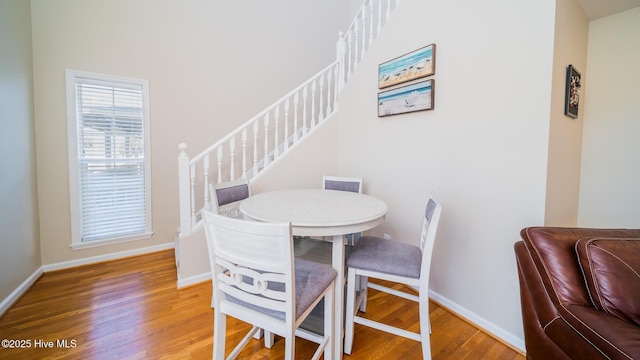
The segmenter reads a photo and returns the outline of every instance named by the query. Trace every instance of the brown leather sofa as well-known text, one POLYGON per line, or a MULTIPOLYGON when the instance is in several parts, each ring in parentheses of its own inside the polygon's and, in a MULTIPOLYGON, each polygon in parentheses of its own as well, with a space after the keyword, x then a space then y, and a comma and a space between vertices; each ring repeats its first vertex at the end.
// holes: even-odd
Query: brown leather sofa
POLYGON ((521 230, 522 241, 515 244, 519 278, 525 341, 528 359, 640 359, 640 230, 532 227, 521 230))

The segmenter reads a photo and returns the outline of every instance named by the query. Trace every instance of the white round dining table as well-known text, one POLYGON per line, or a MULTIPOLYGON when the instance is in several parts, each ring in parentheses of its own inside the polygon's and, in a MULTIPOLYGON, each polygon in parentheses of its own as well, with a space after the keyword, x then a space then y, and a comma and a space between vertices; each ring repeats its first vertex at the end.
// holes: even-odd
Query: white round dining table
POLYGON ((342 359, 342 347, 344 295, 343 289, 345 260, 344 235, 369 230, 382 223, 388 210, 387 204, 383 201, 372 196, 353 192, 317 189, 288 189, 261 193, 253 195, 242 201, 239 207, 244 216, 250 219, 267 222, 291 222, 293 235, 306 236, 324 236, 326 240, 332 242, 332 266, 338 273, 335 295, 335 332, 336 336, 334 358, 342 359))
POLYGON ((352 192, 331 190, 313 189, 292 189, 267 192, 253 195, 242 202, 239 208, 244 215, 255 220, 267 222, 291 222, 293 229, 293 234, 303 236, 326 236, 341 235, 368 230, 377 226, 383 221, 388 208, 385 202, 372 196, 352 192))

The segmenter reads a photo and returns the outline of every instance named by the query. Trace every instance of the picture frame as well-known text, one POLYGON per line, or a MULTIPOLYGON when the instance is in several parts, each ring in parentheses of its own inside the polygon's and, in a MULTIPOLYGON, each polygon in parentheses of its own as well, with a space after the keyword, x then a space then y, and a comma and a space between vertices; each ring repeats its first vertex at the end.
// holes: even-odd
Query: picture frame
POLYGON ((427 80, 381 92, 378 95, 378 117, 382 117, 420 111, 430 110, 434 110, 434 87, 435 83, 434 79, 427 80))
POLYGON ((564 114, 573 118, 578 118, 579 103, 581 84, 581 74, 575 68, 572 64, 567 65, 566 80, 565 107, 564 114))
POLYGON ((378 88, 381 89, 414 80, 433 75, 435 74, 435 60, 436 44, 431 44, 403 55, 378 65, 378 88))

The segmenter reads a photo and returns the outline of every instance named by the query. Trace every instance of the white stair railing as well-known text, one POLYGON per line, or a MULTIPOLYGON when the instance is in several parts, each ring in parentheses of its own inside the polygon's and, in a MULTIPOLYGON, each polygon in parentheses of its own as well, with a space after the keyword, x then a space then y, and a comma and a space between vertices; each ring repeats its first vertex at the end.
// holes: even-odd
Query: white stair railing
POLYGON ((309 79, 263 111, 191 159, 187 153, 187 144, 183 143, 179 144, 178 168, 179 180, 180 235, 189 235, 201 220, 203 209, 210 209, 211 203, 208 184, 214 182, 232 181, 238 178, 251 179, 284 154, 293 145, 303 138, 325 119, 337 111, 338 94, 352 74, 393 10, 397 7, 399 0, 365 0, 358 11, 352 23, 345 33, 340 32, 337 44, 337 60, 309 79))
POLYGON ((357 65, 363 58, 365 53, 372 45, 373 41, 377 36, 393 11, 397 8, 400 0, 365 0, 357 12, 353 21, 345 33, 340 32, 338 43, 338 60, 341 64, 342 83, 346 82, 355 70, 357 65))

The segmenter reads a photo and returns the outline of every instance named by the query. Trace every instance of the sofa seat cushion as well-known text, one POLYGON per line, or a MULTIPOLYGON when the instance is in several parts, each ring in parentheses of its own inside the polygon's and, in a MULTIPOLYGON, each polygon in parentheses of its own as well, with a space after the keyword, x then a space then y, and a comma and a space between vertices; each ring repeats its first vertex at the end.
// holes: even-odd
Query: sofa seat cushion
POLYGON ((545 334, 574 359, 640 359, 640 327, 629 321, 620 319, 614 316, 607 315, 591 306, 569 304, 559 308, 560 319, 569 327, 555 326, 556 320, 545 328, 545 334), (593 351, 593 349, 602 356, 597 356, 593 351), (584 342, 580 341, 580 337, 584 342))
POLYGON ((597 238, 584 238, 577 241, 575 248, 590 298, 596 308, 604 311, 623 320, 631 322, 640 327, 640 239, 603 238, 598 236, 597 238))

